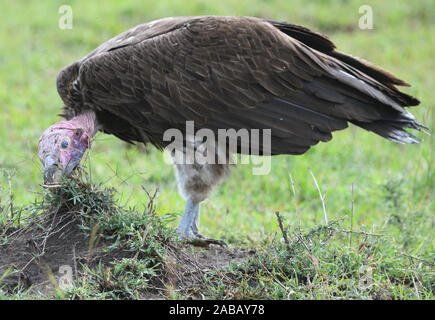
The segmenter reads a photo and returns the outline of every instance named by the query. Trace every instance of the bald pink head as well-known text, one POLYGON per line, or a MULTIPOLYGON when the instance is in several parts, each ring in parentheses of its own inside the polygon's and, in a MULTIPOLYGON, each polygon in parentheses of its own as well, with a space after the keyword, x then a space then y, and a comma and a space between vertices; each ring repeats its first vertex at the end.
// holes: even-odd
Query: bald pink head
POLYGON ((69 121, 61 121, 54 124, 44 131, 39 141, 38 154, 41 161, 44 165, 44 181, 47 183, 59 183, 63 174, 69 175, 72 171, 79 163, 85 152, 90 146, 91 139, 94 134, 94 115, 90 113, 86 113, 78 116, 69 121))

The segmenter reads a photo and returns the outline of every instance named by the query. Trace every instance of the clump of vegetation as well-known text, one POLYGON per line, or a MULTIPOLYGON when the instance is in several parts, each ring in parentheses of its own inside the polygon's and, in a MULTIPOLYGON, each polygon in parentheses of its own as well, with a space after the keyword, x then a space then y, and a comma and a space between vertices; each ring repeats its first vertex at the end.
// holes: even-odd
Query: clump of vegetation
POLYGON ((99 189, 88 185, 84 186, 75 182, 67 184, 65 188, 52 199, 53 203, 61 203, 66 199, 77 207, 73 209, 78 215, 80 219, 79 227, 89 239, 89 248, 98 247, 100 241, 105 243, 103 250, 104 254, 112 259, 108 264, 100 260, 96 268, 85 265, 80 286, 68 290, 67 295, 71 298, 87 298, 91 297, 104 298, 139 298, 156 285, 162 285, 161 279, 164 278, 167 251, 170 246, 176 247, 179 243, 174 231, 166 225, 173 218, 169 215, 161 216, 156 216, 155 205, 158 194, 157 190, 152 196, 145 190, 149 198, 148 204, 142 211, 135 208, 127 208, 118 204, 115 199, 116 191, 112 189, 99 189))
POLYGON ((326 225, 322 225, 304 232, 298 228, 288 236, 288 228, 281 229, 283 237, 282 242, 274 238, 272 242, 260 248, 242 264, 234 266, 225 272, 217 272, 206 276, 210 284, 208 293, 210 297, 224 299, 421 299, 429 299, 433 298, 435 278, 433 272, 434 262, 401 253, 401 248, 395 244, 394 240, 384 235, 365 232, 354 232, 354 245, 350 246, 348 240, 351 233, 347 230, 341 228, 338 220, 326 225))
POLYGON ((173 229, 167 227, 169 216, 157 216, 155 210, 156 192, 151 196, 148 192, 149 200, 148 205, 142 210, 121 206, 116 202, 114 189, 99 188, 91 184, 85 184, 76 179, 64 180, 62 187, 45 191, 40 200, 27 207, 20 225, 9 218, 2 228, 1 266, 7 266, 7 270, 0 270, 3 274, 0 288, 11 293, 31 291, 41 295, 40 286, 59 288, 58 277, 54 276, 61 266, 71 267, 75 272, 66 290, 54 292, 61 293, 62 297, 75 298, 138 298, 140 292, 144 292, 151 287, 154 280, 163 277, 168 246, 177 246, 179 242, 173 229), (36 273, 44 268, 47 278, 40 278, 36 273))

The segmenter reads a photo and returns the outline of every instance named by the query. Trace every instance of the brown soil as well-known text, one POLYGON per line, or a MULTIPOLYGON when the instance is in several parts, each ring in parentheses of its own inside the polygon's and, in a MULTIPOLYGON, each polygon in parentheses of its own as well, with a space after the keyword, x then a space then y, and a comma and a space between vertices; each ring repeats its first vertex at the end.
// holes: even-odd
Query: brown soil
MULTIPOLYGON (((84 275, 83 264, 92 269, 100 263, 106 267, 113 266, 112 262, 117 261, 125 257, 134 257, 134 252, 118 249, 108 253, 103 250, 111 243, 98 238, 94 242, 89 239, 79 227, 80 223, 79 216, 63 207, 49 209, 27 227, 19 230, 3 232, 7 234, 8 242, 0 245, 0 280, 0 287, 3 291, 13 293, 19 286, 23 289, 31 288, 29 292, 39 292, 49 296, 53 293, 53 289, 58 287, 60 278, 65 275, 62 266, 68 266, 72 272, 72 279, 80 281, 84 275)), ((169 297, 171 288, 187 296, 200 297, 199 293, 205 285, 203 275, 212 271, 224 271, 231 262, 241 262, 254 252, 246 249, 236 249, 211 246, 207 249, 193 247, 187 243, 180 246, 169 245, 164 270, 158 279, 152 279, 152 287, 140 296, 144 299, 163 299, 169 297)))

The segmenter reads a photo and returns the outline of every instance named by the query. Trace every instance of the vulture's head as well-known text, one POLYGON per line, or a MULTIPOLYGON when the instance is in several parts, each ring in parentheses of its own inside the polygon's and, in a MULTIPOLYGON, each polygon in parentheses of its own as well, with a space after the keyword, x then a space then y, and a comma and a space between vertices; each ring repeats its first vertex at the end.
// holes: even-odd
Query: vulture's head
POLYGON ((44 131, 39 141, 39 150, 38 154, 40 159, 44 166, 44 182, 49 184, 54 183, 59 183, 63 175, 68 176, 79 163, 85 152, 90 146, 91 135, 87 126, 83 126, 80 122, 72 121, 62 121, 56 123, 44 131))

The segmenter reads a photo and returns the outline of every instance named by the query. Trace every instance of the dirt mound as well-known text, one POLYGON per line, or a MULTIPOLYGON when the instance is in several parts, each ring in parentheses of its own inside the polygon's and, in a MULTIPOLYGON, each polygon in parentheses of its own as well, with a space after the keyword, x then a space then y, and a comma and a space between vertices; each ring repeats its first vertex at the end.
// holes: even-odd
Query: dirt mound
MULTIPOLYGON (((245 249, 232 249, 213 246, 207 249, 195 248, 177 238, 173 230, 167 227, 167 217, 160 217, 155 214, 155 204, 152 195, 146 211, 139 212, 126 209, 118 205, 114 199, 114 190, 99 190, 89 186, 71 181, 65 188, 45 194, 39 207, 40 211, 30 217, 26 226, 13 230, 0 230, 1 239, 0 250, 0 290, 9 293, 26 290, 32 293, 49 296, 59 289, 69 289, 71 284, 78 286, 88 283, 96 297, 107 298, 126 298, 159 299, 172 297, 174 293, 195 297, 205 287, 204 274, 225 269, 233 262, 242 262, 251 252, 245 249)), ((76 292, 67 296, 71 298, 81 298, 81 294, 76 292)))
MULTIPOLYGON (((49 281, 54 280, 51 276, 56 274, 62 266, 76 266, 81 262, 89 262, 91 255, 89 248, 89 240, 78 227, 78 217, 63 207, 58 208, 54 207, 44 213, 28 226, 11 233, 8 236, 8 242, 0 247, 0 274, 4 274, 8 270, 8 275, 4 278, 2 283, 7 291, 12 291, 18 287, 26 289, 33 285, 37 289, 42 288, 46 285, 52 287, 55 283, 49 281)), ((96 247, 94 251, 97 257, 100 248, 96 247)))

